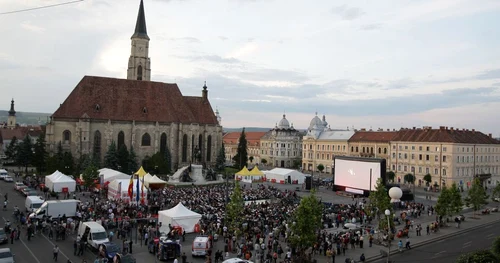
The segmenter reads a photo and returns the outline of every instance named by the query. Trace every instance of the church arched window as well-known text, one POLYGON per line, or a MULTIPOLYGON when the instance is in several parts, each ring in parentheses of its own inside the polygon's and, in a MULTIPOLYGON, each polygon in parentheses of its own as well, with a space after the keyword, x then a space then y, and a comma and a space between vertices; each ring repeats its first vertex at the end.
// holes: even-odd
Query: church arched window
POLYGON ((167 137, 166 133, 162 133, 161 137, 160 138, 160 152, 163 154, 165 154, 167 146, 167 137))
POLYGON ((147 133, 145 133, 142 137, 141 142, 141 146, 150 146, 151 144, 151 138, 149 134, 147 133))
POLYGON ((100 131, 95 131, 94 136, 94 140, 93 151, 94 157, 100 160, 101 156, 101 135, 100 131))
POLYGON ((206 161, 209 162, 211 161, 211 157, 212 137, 210 134, 207 138, 207 148, 206 148, 207 150, 206 161))
POLYGON ((71 141, 71 132, 69 130, 65 130, 63 133, 63 143, 65 144, 69 144, 71 141))
POLYGON ((142 80, 143 73, 142 71, 142 67, 140 64, 137 68, 137 80, 142 80))
MULTIPOLYGON (((200 134, 198 137, 198 149, 200 152, 201 153, 202 153, 204 148, 203 145, 203 136, 200 134)), ((201 156, 203 156, 202 154, 201 156)))
POLYGON ((124 132, 122 131, 121 130, 118 134, 117 143, 118 141, 117 146, 119 150, 124 144, 124 132))
POLYGON ((182 162, 187 162, 187 153, 188 147, 187 149, 188 139, 187 134, 184 134, 182 142, 182 162))

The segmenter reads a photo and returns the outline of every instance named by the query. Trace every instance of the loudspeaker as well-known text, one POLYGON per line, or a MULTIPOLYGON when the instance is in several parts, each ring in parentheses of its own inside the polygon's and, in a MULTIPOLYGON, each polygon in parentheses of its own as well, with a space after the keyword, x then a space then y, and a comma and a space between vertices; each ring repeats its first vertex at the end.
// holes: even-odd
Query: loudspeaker
POLYGON ((312 186, 312 176, 306 176, 305 179, 305 185, 306 183, 305 188, 307 190, 311 190, 312 186))

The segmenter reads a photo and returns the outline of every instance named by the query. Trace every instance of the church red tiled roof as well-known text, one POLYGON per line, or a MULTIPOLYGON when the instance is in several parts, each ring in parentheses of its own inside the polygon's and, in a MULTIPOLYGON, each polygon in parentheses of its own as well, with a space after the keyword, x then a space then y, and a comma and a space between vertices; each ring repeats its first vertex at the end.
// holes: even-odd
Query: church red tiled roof
POLYGON ((90 76, 85 76, 51 117, 55 119, 79 119, 86 115, 91 119, 123 121, 143 121, 147 122, 182 123, 217 124, 217 120, 209 101, 199 97, 193 97, 183 96, 176 84, 147 81, 142 81, 102 77, 90 76))
MULTIPOLYGON (((259 143, 261 138, 267 133, 265 132, 245 132, 247 142, 247 146, 258 146, 259 143)), ((242 132, 232 132, 228 133, 223 136, 223 140, 226 145, 238 144, 238 141, 240 137, 241 133, 242 132)))

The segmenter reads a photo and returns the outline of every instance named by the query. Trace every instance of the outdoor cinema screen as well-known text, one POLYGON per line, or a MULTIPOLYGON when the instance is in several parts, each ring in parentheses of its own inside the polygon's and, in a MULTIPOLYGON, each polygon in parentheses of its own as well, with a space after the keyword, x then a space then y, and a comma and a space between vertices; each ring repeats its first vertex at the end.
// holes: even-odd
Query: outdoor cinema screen
POLYGON ((334 181, 334 185, 343 188, 346 192, 350 189, 358 189, 366 191, 374 190, 378 180, 380 177, 385 185, 385 181, 386 163, 385 159, 368 158, 350 157, 335 157, 334 181), (371 171, 371 180, 370 177, 370 169, 371 171), (370 180, 371 182, 371 188, 370 185, 370 180))

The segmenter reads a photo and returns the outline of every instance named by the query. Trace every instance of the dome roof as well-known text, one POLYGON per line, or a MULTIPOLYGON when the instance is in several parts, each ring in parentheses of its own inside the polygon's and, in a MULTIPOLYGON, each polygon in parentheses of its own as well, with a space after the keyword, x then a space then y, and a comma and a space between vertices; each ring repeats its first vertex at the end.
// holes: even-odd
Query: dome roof
POLYGON ((278 127, 280 129, 286 129, 290 128, 290 125, 287 119, 286 120, 286 116, 287 115, 283 114, 283 117, 281 121, 279 122, 278 127))
POLYGON ((312 119, 310 123, 309 130, 313 129, 317 129, 324 126, 322 121, 317 115, 317 114, 316 112, 316 116, 312 119), (317 127, 314 127, 315 126, 317 127))

